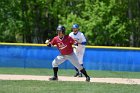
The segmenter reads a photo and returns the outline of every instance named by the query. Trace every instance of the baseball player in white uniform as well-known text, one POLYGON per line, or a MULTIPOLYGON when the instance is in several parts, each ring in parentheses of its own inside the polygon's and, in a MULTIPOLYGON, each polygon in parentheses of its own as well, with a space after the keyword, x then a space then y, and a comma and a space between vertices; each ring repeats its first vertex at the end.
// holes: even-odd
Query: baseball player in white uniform
MULTIPOLYGON (((78 58, 80 65, 83 66, 83 58, 85 50, 86 40, 86 39, 83 33, 79 31, 79 25, 77 24, 73 24, 72 29, 73 32, 72 32, 68 35, 73 38, 76 42, 77 42, 79 43, 74 46, 74 52, 78 58)), ((78 77, 82 77, 82 73, 75 67, 76 73, 74 76, 75 77, 80 76, 78 77)))

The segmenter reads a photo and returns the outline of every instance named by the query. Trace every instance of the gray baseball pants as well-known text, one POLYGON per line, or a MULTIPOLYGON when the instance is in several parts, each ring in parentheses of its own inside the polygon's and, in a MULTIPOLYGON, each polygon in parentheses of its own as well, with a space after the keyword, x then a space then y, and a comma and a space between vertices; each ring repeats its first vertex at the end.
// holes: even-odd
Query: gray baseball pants
POLYGON ((53 60, 52 65, 53 67, 57 67, 62 63, 67 60, 69 60, 79 71, 83 69, 83 67, 79 64, 77 56, 76 57, 75 53, 72 53, 68 55, 60 55, 62 54, 59 55, 53 60))

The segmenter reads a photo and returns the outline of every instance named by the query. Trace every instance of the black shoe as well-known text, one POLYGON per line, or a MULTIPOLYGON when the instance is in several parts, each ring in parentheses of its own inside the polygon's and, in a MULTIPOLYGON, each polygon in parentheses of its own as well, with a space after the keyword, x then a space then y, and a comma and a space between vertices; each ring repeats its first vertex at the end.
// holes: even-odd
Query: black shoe
POLYGON ((78 73, 77 73, 73 76, 76 77, 80 74, 78 73))
POLYGON ((54 77, 49 78, 49 80, 58 80, 58 77, 52 76, 54 77))
POLYGON ((88 77, 90 76, 86 77, 86 81, 89 82, 90 82, 90 77, 88 77))
POLYGON ((83 77, 81 72, 80 74, 79 72, 79 77, 83 77))

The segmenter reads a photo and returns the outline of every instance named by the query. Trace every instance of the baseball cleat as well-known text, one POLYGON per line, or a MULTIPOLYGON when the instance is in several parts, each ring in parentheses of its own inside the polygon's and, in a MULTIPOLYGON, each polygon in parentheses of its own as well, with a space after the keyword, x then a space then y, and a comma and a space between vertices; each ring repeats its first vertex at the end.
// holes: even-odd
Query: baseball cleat
POLYGON ((77 76, 82 77, 82 73, 78 73, 80 74, 77 76))
POLYGON ((90 76, 86 77, 86 81, 89 82, 90 82, 90 77, 88 77, 90 76))
POLYGON ((73 76, 76 77, 80 74, 78 73, 77 73, 73 76))
POLYGON ((54 77, 54 76, 50 78, 48 79, 50 80, 58 80, 58 77, 54 77))

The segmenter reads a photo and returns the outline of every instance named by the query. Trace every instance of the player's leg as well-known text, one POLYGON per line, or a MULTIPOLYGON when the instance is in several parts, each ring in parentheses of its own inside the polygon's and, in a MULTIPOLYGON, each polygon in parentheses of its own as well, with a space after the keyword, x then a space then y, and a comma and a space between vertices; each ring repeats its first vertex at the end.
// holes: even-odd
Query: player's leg
MULTIPOLYGON (((79 75, 77 76, 82 77, 83 77, 82 73, 78 70, 79 71, 79 75)), ((83 66, 83 64, 79 64, 82 66, 83 66)))
MULTIPOLYGON (((80 65, 83 66, 83 58, 85 50, 85 48, 82 48, 81 51, 79 51, 77 56, 79 61, 80 65)), ((79 70, 79 77, 82 77, 82 74, 79 70)))
POLYGON ((79 64, 77 56, 76 57, 75 53, 71 53, 73 54, 67 56, 67 58, 79 71, 85 75, 86 79, 86 81, 88 81, 89 83, 90 79, 90 78, 87 73, 85 69, 79 64))
MULTIPOLYGON (((74 68, 76 72, 74 76, 75 77, 77 77, 79 75, 79 71, 74 65, 74 68)), ((77 51, 77 47, 74 47, 73 50, 76 56, 78 55, 77 51)))
MULTIPOLYGON (((74 68, 76 72, 74 76, 75 77, 79 76, 81 74, 79 70, 74 66, 74 68)), ((77 49, 79 49, 77 47, 73 49, 76 56, 79 58, 79 53, 77 49)), ((78 60, 79 60, 79 59, 78 58, 78 60)))
POLYGON ((74 76, 75 77, 79 76, 79 74, 80 74, 78 69, 75 67, 74 68, 76 72, 74 76))
POLYGON ((83 68, 84 69, 80 70, 82 74, 83 73, 85 75, 87 83, 88 82, 90 82, 90 78, 87 73, 85 69, 83 68))
POLYGON ((58 74, 57 76, 58 70, 58 65, 59 65, 65 61, 66 59, 63 57, 65 56, 59 55, 53 60, 52 65, 54 74, 55 75, 48 80, 58 80, 58 74))
POLYGON ((53 67, 54 76, 48 79, 51 80, 58 80, 58 74, 57 76, 58 68, 59 67, 53 67))
MULTIPOLYGON (((82 47, 74 49, 74 52, 78 58, 78 61, 82 67, 83 65, 83 58, 85 50, 85 47, 81 48, 82 47)), ((76 73, 74 76, 75 77, 80 76, 78 77, 82 77, 82 73, 75 67, 76 73)))

